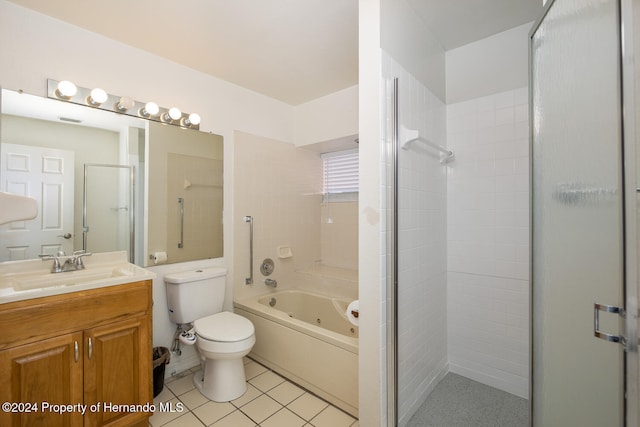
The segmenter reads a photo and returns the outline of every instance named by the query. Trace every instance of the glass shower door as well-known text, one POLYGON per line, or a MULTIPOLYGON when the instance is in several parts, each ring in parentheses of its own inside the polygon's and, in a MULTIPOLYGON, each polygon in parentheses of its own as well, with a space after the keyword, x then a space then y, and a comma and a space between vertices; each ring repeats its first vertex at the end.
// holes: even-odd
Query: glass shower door
POLYGON ((531 36, 532 158, 532 273, 533 353, 532 417, 534 426, 576 425, 583 426, 623 426, 624 388, 623 345, 595 337, 594 328, 600 330, 600 338, 607 338, 606 333, 616 336, 622 332, 622 318, 607 306, 623 307, 624 301, 624 255, 622 137, 619 26, 618 2, 613 0, 554 0, 531 36))
POLYGON ((83 214, 83 249, 88 252, 128 251, 129 262, 134 262, 134 230, 133 167, 120 165, 85 164, 84 171, 83 214))

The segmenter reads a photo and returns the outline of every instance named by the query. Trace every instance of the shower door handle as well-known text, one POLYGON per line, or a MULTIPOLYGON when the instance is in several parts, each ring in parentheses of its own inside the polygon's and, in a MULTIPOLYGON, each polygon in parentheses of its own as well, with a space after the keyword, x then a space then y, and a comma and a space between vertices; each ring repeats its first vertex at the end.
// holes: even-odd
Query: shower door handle
POLYGON ((594 303, 594 336, 598 338, 606 341, 615 343, 619 343, 626 347, 626 338, 622 335, 616 335, 607 333, 600 331, 599 319, 599 315, 600 311, 617 314, 624 319, 626 313, 624 309, 616 306, 596 303, 594 303))

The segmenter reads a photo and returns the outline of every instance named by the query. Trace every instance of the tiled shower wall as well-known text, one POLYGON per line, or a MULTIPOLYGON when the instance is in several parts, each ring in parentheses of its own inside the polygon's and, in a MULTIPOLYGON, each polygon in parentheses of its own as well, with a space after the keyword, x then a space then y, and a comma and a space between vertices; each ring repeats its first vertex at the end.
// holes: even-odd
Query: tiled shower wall
MULTIPOLYGON (((398 359, 399 367, 398 380, 399 424, 405 425, 446 371, 447 360, 446 311, 446 167, 440 164, 437 152, 418 143, 399 151, 399 237, 398 359)), ((441 145, 446 145, 446 112, 444 103, 387 55, 383 55, 383 75, 388 81, 398 76, 399 122, 401 127, 420 131, 420 135, 441 145)), ((383 134, 391 135, 388 127, 383 134)))
POLYGON ((522 397, 528 397, 529 335, 529 180, 528 110, 527 89, 521 88, 453 104, 447 105, 447 131, 448 147, 456 152, 456 161, 449 166, 447 207, 448 217, 447 243, 448 247, 447 304, 449 370, 522 397))
POLYGON ((234 145, 234 200, 233 213, 235 217, 234 230, 234 299, 239 300, 267 293, 273 290, 264 284, 265 277, 258 270, 263 259, 270 258, 275 262, 275 270, 270 277, 278 281, 278 290, 294 288, 296 284, 296 270, 320 259, 320 226, 322 194, 322 163, 318 153, 297 148, 291 144, 236 131, 234 145), (245 286, 245 278, 249 273, 249 224, 243 221, 243 216, 253 216, 254 240, 254 284, 245 286), (288 246, 292 252, 292 257, 279 258, 278 246, 288 246))

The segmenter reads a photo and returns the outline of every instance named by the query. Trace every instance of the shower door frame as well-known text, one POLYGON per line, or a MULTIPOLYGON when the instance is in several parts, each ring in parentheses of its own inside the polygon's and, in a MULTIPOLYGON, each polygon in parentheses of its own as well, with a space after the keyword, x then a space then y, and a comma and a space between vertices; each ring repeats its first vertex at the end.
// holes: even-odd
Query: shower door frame
MULTIPOLYGON (((634 27, 640 27, 634 18, 634 7, 639 8, 640 4, 637 0, 617 0, 618 18, 620 86, 621 118, 621 162, 622 184, 623 266, 623 298, 626 314, 622 334, 626 337, 621 384, 623 388, 623 410, 622 419, 625 427, 640 427, 639 404, 639 385, 640 377, 638 348, 639 316, 638 310, 639 282, 638 264, 639 244, 637 217, 637 200, 640 195, 640 182, 637 177, 638 168, 636 132, 635 77, 634 27)), ((534 239, 533 218, 533 137, 534 133, 532 84, 533 78, 532 47, 534 35, 556 0, 548 0, 541 15, 532 26, 529 35, 529 68, 530 162, 530 240, 531 244, 530 259, 530 397, 531 426, 534 420, 533 405, 535 383, 533 379, 534 356, 533 339, 534 316, 533 297, 533 243, 534 239)))

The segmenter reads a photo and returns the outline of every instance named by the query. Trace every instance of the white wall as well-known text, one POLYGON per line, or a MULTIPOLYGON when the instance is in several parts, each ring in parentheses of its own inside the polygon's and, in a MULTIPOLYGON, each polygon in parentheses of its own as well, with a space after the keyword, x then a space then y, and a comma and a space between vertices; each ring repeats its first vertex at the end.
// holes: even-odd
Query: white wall
POLYGON ((381 146, 383 142, 382 127, 384 119, 382 115, 384 98, 382 74, 382 53, 380 47, 380 0, 359 0, 359 155, 360 188, 359 193, 359 295, 361 318, 359 330, 359 409, 359 424, 363 426, 379 426, 387 424, 386 351, 386 289, 384 253, 384 236, 382 226, 384 219, 381 203, 383 192, 381 177, 383 162, 381 146))
POLYGON ((528 23, 478 41, 446 52, 446 99, 448 104, 527 86, 528 82, 528 33, 533 23, 528 23))
POLYGON ((447 202, 448 218, 448 276, 447 280, 448 350, 450 370, 527 399, 529 391, 529 148, 527 73, 527 46, 529 23, 451 51, 447 52, 447 129, 448 147, 456 153, 456 160, 449 169, 447 202))
POLYGON ((297 106, 294 110, 294 142, 297 147, 314 143, 333 140, 358 133, 358 85, 356 85, 297 106))
POLYGON ((381 48, 390 54, 398 63, 440 99, 444 101, 446 97, 446 92, 444 58, 445 53, 435 36, 419 17, 415 11, 406 0, 381 0, 381 17, 380 21, 381 29, 381 48))

